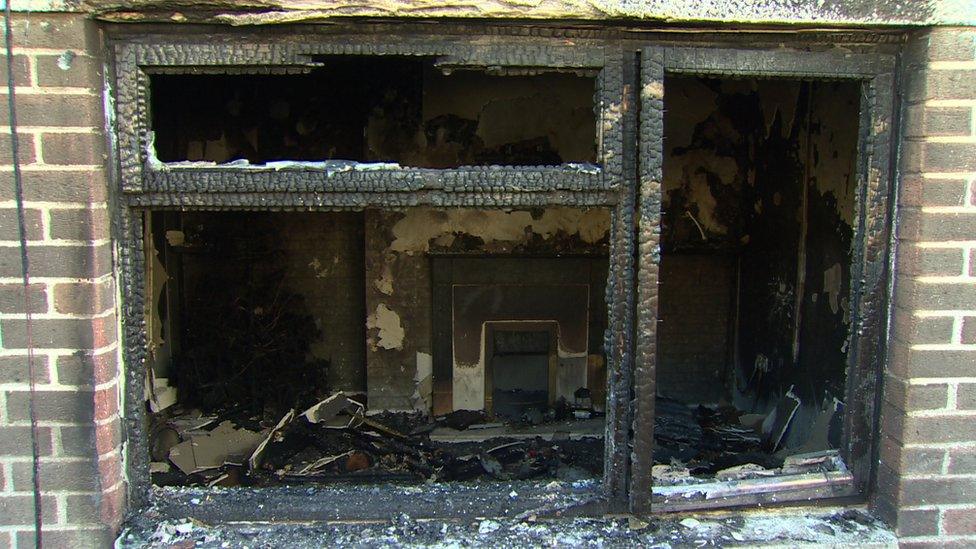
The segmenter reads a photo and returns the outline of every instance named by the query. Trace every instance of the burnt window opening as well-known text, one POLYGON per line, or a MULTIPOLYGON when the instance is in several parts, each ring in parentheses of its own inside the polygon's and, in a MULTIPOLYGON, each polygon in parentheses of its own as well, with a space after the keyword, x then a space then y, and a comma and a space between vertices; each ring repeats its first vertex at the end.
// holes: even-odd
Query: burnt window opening
POLYGON ((147 303, 149 444, 154 484, 189 486, 266 486, 345 482, 501 481, 553 478, 568 480, 598 479, 602 475, 607 373, 603 339, 607 324, 606 295, 610 211, 552 206, 528 210, 420 208, 337 212, 279 212, 153 211, 144 215, 147 303))
POLYGON ((712 479, 754 482, 753 491, 770 475, 847 473, 840 456, 850 334, 852 242, 855 210, 860 84, 844 82, 669 77, 665 79, 665 143, 660 280, 654 485, 661 507, 678 509, 684 504, 668 497, 670 487, 712 479))
POLYGON ((293 74, 151 74, 151 123, 156 157, 163 162, 202 161, 221 163, 244 160, 254 165, 278 161, 345 161, 365 163, 393 163, 410 167, 435 168, 496 165, 552 165, 596 162, 595 80, 592 76, 552 72, 512 74, 479 70, 436 67, 433 58, 385 56, 323 56, 316 59, 323 65, 293 74))

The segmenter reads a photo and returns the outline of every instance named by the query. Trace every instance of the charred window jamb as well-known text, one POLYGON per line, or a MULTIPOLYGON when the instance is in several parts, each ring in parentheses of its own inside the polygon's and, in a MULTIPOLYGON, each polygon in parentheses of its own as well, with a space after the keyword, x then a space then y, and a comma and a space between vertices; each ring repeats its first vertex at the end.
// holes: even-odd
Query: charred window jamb
MULTIPOLYGON (((841 453, 853 476, 828 482, 819 488, 795 495, 802 498, 865 494, 873 474, 873 457, 876 453, 877 379, 884 365, 887 281, 885 273, 890 241, 891 143, 894 74, 895 66, 893 56, 869 54, 849 54, 668 47, 648 47, 642 50, 640 195, 642 199, 638 222, 639 245, 636 371, 636 391, 635 428, 630 501, 632 512, 645 512, 654 508, 672 509, 693 508, 697 505, 669 502, 666 496, 652 500, 650 468, 653 461, 653 433, 658 282, 660 254, 660 195, 664 137, 663 108, 668 104, 664 92, 664 75, 669 74, 758 78, 839 79, 859 82, 862 90, 856 176, 856 202, 850 299, 852 313, 849 331, 850 349, 847 355, 846 409, 841 453)), ((736 500, 735 493, 726 505, 749 503, 749 498, 736 500)))

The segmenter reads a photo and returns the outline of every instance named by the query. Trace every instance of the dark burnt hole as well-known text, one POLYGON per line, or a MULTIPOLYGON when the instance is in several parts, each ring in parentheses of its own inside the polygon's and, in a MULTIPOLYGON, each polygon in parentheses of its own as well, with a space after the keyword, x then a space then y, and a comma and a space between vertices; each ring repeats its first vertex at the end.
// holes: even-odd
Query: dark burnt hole
POLYGON ((328 56, 315 59, 323 66, 286 74, 155 74, 151 76, 151 111, 157 158, 163 161, 209 161, 221 163, 242 159, 257 164, 273 161, 323 161, 388 162, 413 167, 446 168, 470 165, 554 165, 596 162, 596 122, 594 112, 595 78, 565 73, 549 73, 506 75, 470 69, 441 70, 429 58, 374 56, 328 56))
POLYGON ((840 449, 848 353, 850 347, 852 232, 854 221, 860 89, 858 83, 675 77, 666 79, 665 146, 657 378, 656 463, 669 464, 674 460, 692 473, 713 474, 724 468, 750 463, 778 469, 790 455, 840 449))

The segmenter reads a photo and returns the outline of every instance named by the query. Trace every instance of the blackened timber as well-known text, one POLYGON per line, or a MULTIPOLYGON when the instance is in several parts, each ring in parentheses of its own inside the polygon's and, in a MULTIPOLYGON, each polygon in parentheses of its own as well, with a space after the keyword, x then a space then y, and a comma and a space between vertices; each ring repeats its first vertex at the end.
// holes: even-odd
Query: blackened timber
MULTIPOLYGON (((610 269, 607 287, 607 297, 609 317, 605 344, 608 355, 608 389, 606 413, 605 461, 604 488, 611 509, 622 510, 626 507, 629 475, 629 431, 631 424, 631 402, 633 358, 634 268, 635 244, 634 224, 636 199, 633 181, 618 186, 618 202, 612 213, 610 248, 610 269)), ((604 146, 610 148, 614 163, 612 172, 618 180, 624 177, 624 149, 620 126, 627 115, 632 115, 633 104, 624 103, 625 91, 623 77, 625 65, 624 54, 619 50, 608 55, 607 67, 602 73, 601 89, 608 96, 600 99, 609 102, 601 109, 608 113, 603 119, 604 146)))
POLYGON ((639 161, 639 210, 637 224, 638 248, 636 341, 634 377, 635 406, 633 428, 633 442, 630 505, 632 513, 650 512, 653 457, 656 382, 657 322, 660 252, 663 151, 664 66, 663 53, 660 48, 645 48, 641 54, 639 161))
POLYGON ((893 93, 894 79, 893 66, 862 83, 861 116, 861 133, 858 143, 858 164, 851 293, 851 345, 848 357, 843 456, 854 475, 856 487, 864 494, 874 473, 873 465, 876 461, 878 424, 879 379, 883 372, 886 354, 889 279, 895 275, 887 269, 891 248, 891 236, 892 156, 891 152, 894 105, 893 93))

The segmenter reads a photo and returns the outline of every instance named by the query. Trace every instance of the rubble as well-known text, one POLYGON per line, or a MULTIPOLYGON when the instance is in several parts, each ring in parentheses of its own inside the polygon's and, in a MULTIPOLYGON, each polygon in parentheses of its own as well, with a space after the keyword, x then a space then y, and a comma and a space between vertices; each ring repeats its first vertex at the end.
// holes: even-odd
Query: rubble
POLYGON ((501 517, 483 517, 476 519, 424 520, 398 513, 382 521, 364 522, 249 523, 245 522, 206 524, 185 519, 160 521, 153 511, 122 532, 115 544, 119 549, 192 546, 202 548, 239 547, 288 547, 297 549, 330 546, 381 547, 552 547, 573 546, 618 547, 750 547, 764 546, 791 547, 856 547, 884 548, 897 546, 896 536, 879 521, 859 508, 827 508, 823 509, 786 509, 729 514, 712 513, 706 516, 677 516, 589 518, 580 517, 542 520, 523 520, 501 517))
POLYGON ((264 436, 260 433, 235 428, 230 421, 223 421, 212 431, 204 435, 197 435, 173 447, 169 453, 169 460, 187 475, 220 467, 226 464, 240 465, 244 462, 244 458, 252 453, 254 448, 263 440, 264 436))
POLYGON ((210 486, 221 485, 273 486, 284 483, 405 482, 485 479, 504 480, 550 477, 571 481, 598 477, 602 471, 602 420, 568 420, 531 426, 512 426, 497 421, 482 412, 460 411, 429 421, 422 414, 384 413, 367 416, 365 406, 339 391, 300 412, 292 409, 276 420, 273 426, 262 417, 237 417, 234 423, 220 415, 211 418, 191 409, 186 416, 173 416, 160 427, 177 439, 167 458, 177 467, 169 469, 161 459, 153 469, 154 481, 164 485, 210 486), (435 435, 439 430, 472 434, 473 439, 440 440, 435 435), (587 440, 569 440, 575 426, 593 433, 587 440), (213 431, 205 430, 219 419, 219 423, 213 431), (251 430, 235 424, 255 426, 251 430))
MULTIPOLYGON (((602 475, 604 418, 592 409, 575 408, 564 402, 535 418, 504 422, 482 411, 460 410, 430 420, 420 413, 368 413, 364 404, 338 391, 300 412, 294 408, 273 420, 266 415, 246 416, 236 409, 208 416, 194 409, 179 415, 179 405, 156 428, 152 472, 156 484, 193 486, 240 485, 260 487, 291 483, 386 482, 419 482, 486 479, 501 481, 549 478, 572 482, 602 475), (577 411, 593 417, 578 419, 577 411)), ((814 472, 836 472, 842 476, 846 470, 835 452, 818 452, 786 457, 766 451, 761 426, 771 422, 750 418, 751 427, 744 426, 739 412, 730 408, 691 407, 678 401, 659 397, 655 426, 655 463, 651 472, 656 487, 687 487, 698 491, 692 494, 676 491, 655 492, 655 496, 693 502, 704 494, 734 494, 738 487, 702 488, 702 482, 739 483, 786 475, 801 476, 814 472)))

